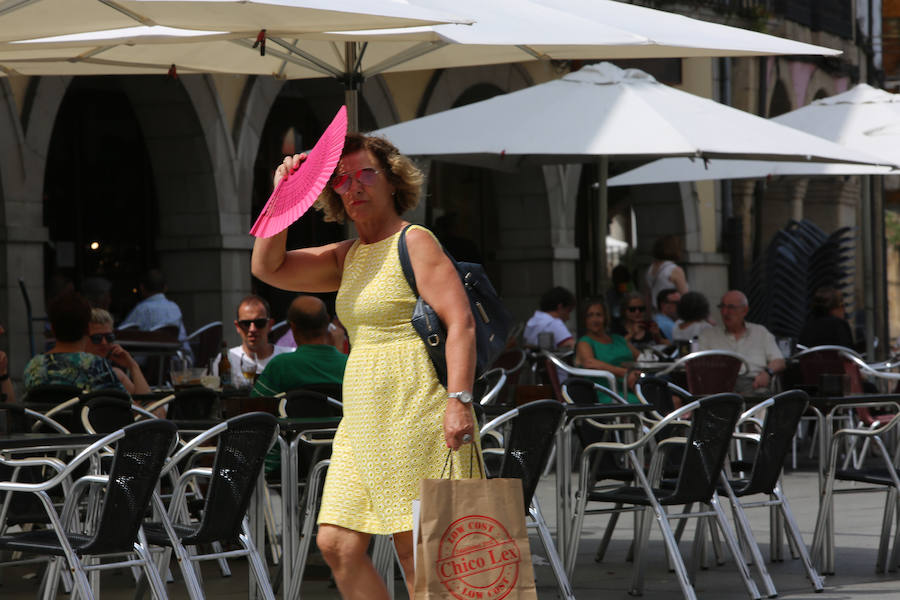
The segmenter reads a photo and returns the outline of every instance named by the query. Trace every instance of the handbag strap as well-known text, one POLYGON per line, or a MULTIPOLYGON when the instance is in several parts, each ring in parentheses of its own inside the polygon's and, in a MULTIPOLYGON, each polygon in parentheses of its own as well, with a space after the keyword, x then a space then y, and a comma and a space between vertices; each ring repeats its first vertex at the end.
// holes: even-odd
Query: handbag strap
POLYGON ((406 241, 406 231, 414 225, 410 224, 403 228, 399 237, 398 244, 398 250, 399 260, 405 277, 411 289, 416 296, 419 296, 416 283, 414 271, 410 259, 406 241))
MULTIPOLYGON (((418 298, 419 295, 417 288, 415 275, 409 255, 406 239, 407 230, 414 226, 414 224, 408 224, 402 230, 398 240, 398 251, 399 261, 405 277, 411 289, 418 298)), ((438 240, 438 245, 454 266, 458 270, 458 263, 442 244, 438 240)))
MULTIPOLYGON (((477 445, 473 442, 471 443, 470 462, 470 467, 469 478, 472 478, 474 462, 478 464, 479 471, 482 479, 485 478, 485 473, 483 465, 483 458, 477 450, 477 445), (474 455, 478 455, 478 461, 474 460, 474 455)), ((444 466, 439 479, 443 479, 446 472, 448 480, 452 477, 453 459, 453 450, 449 448, 444 466)))

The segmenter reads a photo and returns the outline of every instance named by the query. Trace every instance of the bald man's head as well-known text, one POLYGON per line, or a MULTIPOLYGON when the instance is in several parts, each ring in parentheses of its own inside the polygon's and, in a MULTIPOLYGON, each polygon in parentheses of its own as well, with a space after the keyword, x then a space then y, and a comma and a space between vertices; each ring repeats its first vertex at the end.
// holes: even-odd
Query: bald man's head
POLYGON ((330 319, 324 302, 315 296, 301 295, 293 300, 287 311, 287 319, 290 325, 294 338, 298 345, 316 343, 329 343, 324 341, 327 337, 330 319))
POLYGON ((724 328, 731 333, 738 333, 744 329, 745 325, 745 318, 748 313, 749 307, 748 301, 744 293, 738 290, 732 290, 727 292, 723 295, 719 306, 724 328))

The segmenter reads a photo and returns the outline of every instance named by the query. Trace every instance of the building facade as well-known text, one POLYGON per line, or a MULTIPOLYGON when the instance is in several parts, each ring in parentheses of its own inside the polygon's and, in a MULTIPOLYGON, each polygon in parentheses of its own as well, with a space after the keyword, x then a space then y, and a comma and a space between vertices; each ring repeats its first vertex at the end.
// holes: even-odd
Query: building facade
MULTIPOLYGON (((270 77, 187 75, 174 79, 163 76, 9 77, 0 80, 0 319, 8 331, 0 345, 10 355, 14 379, 29 358, 28 326, 20 279, 26 288, 34 316, 44 314, 44 299, 69 282, 78 287, 86 277, 99 274, 113 281, 113 311, 120 319, 136 300, 137 281, 144 270, 157 265, 168 275, 169 296, 182 306, 188 331, 214 320, 231 321, 239 298, 253 290, 269 296, 278 320, 288 297, 252 280, 249 268, 252 239, 247 232, 271 190, 272 172, 284 154, 310 147, 344 99, 340 83, 326 79, 285 81, 270 77)), ((429 225, 440 224, 472 242, 516 318, 527 319, 544 289, 561 284, 584 298, 603 284, 592 279, 591 185, 597 178, 592 166, 556 165, 504 173, 431 161, 421 164, 428 175, 426 198, 408 218, 429 225)), ((674 233, 685 237, 687 275, 693 286, 714 298, 734 283, 759 246, 790 218, 809 217, 826 230, 859 223, 860 178, 773 182, 760 195, 749 182, 638 186, 609 193, 613 228, 636 250, 629 262, 636 270, 649 262, 648 251, 657 236, 674 233)), ((838 59, 794 57, 644 61, 622 65, 644 67, 667 84, 765 116, 773 116, 870 79, 878 68, 870 55, 871 39, 861 37, 862 2, 647 1, 643 4, 844 50, 838 59)), ((363 82, 359 128, 374 129, 547 81, 580 66, 577 62, 537 62, 387 74, 363 82)), ((314 216, 304 217, 289 233, 289 246, 328 243, 349 233, 314 216)))

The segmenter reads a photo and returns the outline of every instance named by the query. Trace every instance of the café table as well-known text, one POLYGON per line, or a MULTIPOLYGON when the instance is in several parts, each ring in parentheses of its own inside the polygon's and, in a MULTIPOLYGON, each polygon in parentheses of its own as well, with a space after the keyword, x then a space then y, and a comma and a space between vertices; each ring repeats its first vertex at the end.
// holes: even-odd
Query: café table
POLYGON ((654 410, 653 406, 641 404, 613 404, 579 405, 567 404, 564 422, 556 434, 556 477, 557 499, 556 515, 557 529, 557 549, 565 562, 572 522, 572 437, 575 424, 581 421, 593 419, 608 419, 622 417, 632 417, 650 413, 654 410))
MULTIPOLYGON (((818 466, 819 498, 820 503, 824 500, 826 471, 829 466, 831 442, 836 413, 842 410, 853 408, 879 408, 892 407, 900 411, 900 394, 864 394, 859 395, 824 397, 810 397, 809 405, 816 417, 819 434, 819 457, 818 466)), ((824 575, 834 574, 834 517, 833 508, 825 517, 824 533, 825 537, 820 557, 812 557, 819 560, 820 573, 824 575)))

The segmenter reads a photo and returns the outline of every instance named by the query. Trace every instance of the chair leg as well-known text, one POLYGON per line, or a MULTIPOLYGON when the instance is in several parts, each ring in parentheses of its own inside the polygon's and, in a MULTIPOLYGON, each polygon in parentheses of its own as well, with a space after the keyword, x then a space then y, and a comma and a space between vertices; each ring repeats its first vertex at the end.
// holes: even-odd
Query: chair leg
MULTIPOLYGON (((746 541, 746 545, 763 583, 767 596, 771 598, 777 597, 777 592, 751 528, 749 521, 739 499, 735 496, 723 473, 721 477, 730 501, 734 518, 740 537, 746 541)), ((744 555, 735 556, 735 560, 745 564, 744 555)), ((723 532, 727 539, 728 532, 723 532)))
POLYGON ((575 599, 570 582, 565 571, 565 569, 555 546, 546 523, 542 515, 539 503, 537 498, 533 498, 529 510, 529 514, 536 523, 540 539, 543 545, 557 581, 560 597, 566 600, 573 600, 575 599))
POLYGON ((804 542, 787 500, 782 491, 780 485, 776 485, 773 494, 779 502, 778 508, 780 509, 789 537, 793 542, 796 547, 808 577, 816 592, 820 592, 824 590, 824 582, 822 578, 818 573, 813 565, 812 560, 804 542))
POLYGON ((240 542, 248 552, 248 561, 252 571, 256 579, 259 590, 265 600, 275 600, 268 573, 260 555, 251 537, 248 518, 244 517, 242 528, 243 532, 239 537, 240 542))
MULTIPOLYGON (((229 565, 226 558, 222 557, 217 559, 218 566, 222 577, 230 577, 232 573, 229 565)), ((211 543, 212 550, 217 553, 223 551, 223 548, 220 542, 216 541, 211 543)))
MULTIPOLYGON (((604 558, 619 518, 620 514, 619 512, 613 512, 610 516, 610 518, 605 529, 604 534, 598 547, 596 552, 595 559, 596 562, 602 562, 604 558)), ((616 504, 615 509, 617 510, 622 508, 622 504, 616 504)))
POLYGON ((761 597, 757 587, 751 576, 748 568, 733 533, 727 521, 727 517, 719 502, 717 494, 713 493, 709 503, 715 512, 719 527, 730 551, 749 594, 752 600, 756 600, 761 597))
POLYGON ((165 586, 149 552, 146 537, 141 529, 139 532, 139 542, 134 544, 135 551, 139 556, 143 563, 143 570, 153 592, 154 597, 158 600, 165 600, 169 599, 166 593, 165 586))
MULTIPOLYGON (((667 517, 661 507, 657 510, 658 502, 656 506, 646 507, 638 520, 636 512, 636 523, 639 523, 639 530, 633 541, 633 573, 631 589, 629 591, 630 595, 638 596, 643 595, 643 586, 646 550, 648 544, 651 521, 654 515, 659 522, 661 528, 669 529, 671 535, 671 530, 668 525, 667 517)), ((684 573, 683 592, 686 586, 690 588, 690 584, 682 561, 681 566, 684 573)), ((685 597, 689 600, 695 600, 692 588, 690 592, 685 591, 685 597)), ((672 541, 677 553, 677 543, 672 536, 672 541)), ((669 549, 669 541, 664 532, 667 549, 669 549)), ((680 555, 677 560, 681 562, 680 555)))
POLYGON ((897 491, 893 488, 888 488, 886 495, 880 537, 875 569, 876 573, 883 573, 887 570, 889 558, 888 556, 897 498, 897 491))

